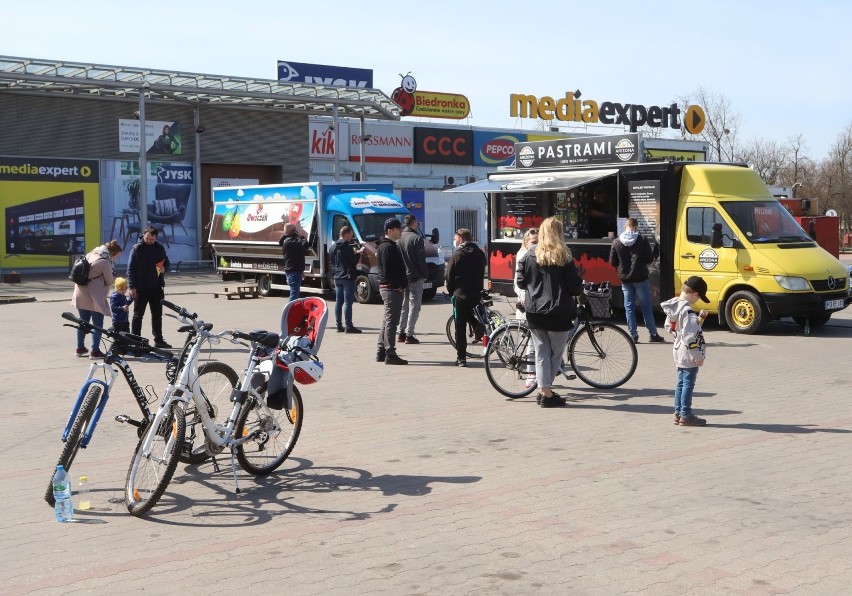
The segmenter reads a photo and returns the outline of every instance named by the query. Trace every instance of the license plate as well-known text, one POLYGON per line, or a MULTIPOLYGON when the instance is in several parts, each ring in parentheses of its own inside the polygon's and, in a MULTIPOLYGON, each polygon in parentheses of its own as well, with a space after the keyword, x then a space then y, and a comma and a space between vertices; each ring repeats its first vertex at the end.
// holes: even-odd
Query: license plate
POLYGON ((424 286, 423 284, 424 289, 430 289, 434 286, 433 285, 431 282, 424 282, 424 286))
POLYGON ((839 309, 843 308, 844 303, 844 299, 838 299, 836 300, 829 300, 825 301, 825 310, 830 310, 839 309))

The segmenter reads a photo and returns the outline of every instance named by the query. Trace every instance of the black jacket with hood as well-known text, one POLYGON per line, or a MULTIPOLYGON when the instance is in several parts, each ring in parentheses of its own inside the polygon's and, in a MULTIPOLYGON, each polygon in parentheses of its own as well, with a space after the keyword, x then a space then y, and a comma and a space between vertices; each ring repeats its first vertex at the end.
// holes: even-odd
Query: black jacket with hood
POLYGON ((582 293, 582 281, 571 258, 564 266, 553 265, 539 266, 533 249, 526 253, 518 266, 516 279, 518 287, 526 291, 525 306, 527 321, 531 328, 552 331, 566 331, 571 329, 576 312, 575 297, 582 293))
POLYGON ((281 244, 284 260, 283 266, 285 272, 303 272, 305 267, 305 253, 308 247, 307 239, 300 237, 295 231, 289 235, 283 236, 279 241, 280 246, 281 244))
POLYGON ((357 276, 357 263, 359 258, 352 245, 348 242, 339 238, 332 246, 329 251, 329 255, 332 269, 332 275, 333 279, 355 280, 357 276))
POLYGON ((648 264, 652 263, 654 259, 653 251, 648 241, 638 232, 626 230, 612 243, 609 262, 616 269, 620 280, 624 282, 642 282, 649 278, 648 264))
POLYGON ((467 241, 453 252, 447 267, 445 284, 448 292, 454 296, 463 300, 478 301, 484 285, 486 258, 484 253, 474 241, 467 241))
POLYGON ((384 287, 394 289, 403 289, 407 287, 407 280, 405 264, 400 250, 396 242, 386 237, 384 237, 376 243, 376 256, 380 287, 384 287))

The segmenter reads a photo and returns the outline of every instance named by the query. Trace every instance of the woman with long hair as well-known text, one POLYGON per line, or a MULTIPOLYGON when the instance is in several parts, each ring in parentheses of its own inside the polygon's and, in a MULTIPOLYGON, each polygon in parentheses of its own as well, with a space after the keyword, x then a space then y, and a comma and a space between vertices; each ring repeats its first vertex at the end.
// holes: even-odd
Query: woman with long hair
POLYGON ((575 297, 582 293, 582 283, 570 253, 564 241, 563 227, 560 221, 550 216, 539 225, 538 245, 526 254, 519 265, 516 277, 517 286, 526 292, 525 307, 527 322, 531 332, 535 353, 536 375, 540 391, 537 401, 542 408, 563 406, 566 400, 552 391, 552 383, 558 372, 576 312, 575 297))

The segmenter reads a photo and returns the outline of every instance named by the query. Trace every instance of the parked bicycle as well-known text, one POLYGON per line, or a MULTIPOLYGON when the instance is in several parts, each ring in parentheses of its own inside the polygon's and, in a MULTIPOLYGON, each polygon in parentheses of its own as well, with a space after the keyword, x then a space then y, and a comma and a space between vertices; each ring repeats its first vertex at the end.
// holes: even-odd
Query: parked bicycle
MULTIPOLYGON (((627 382, 634 374, 638 361, 638 354, 634 343, 628 333, 615 324, 595 318, 590 301, 598 297, 590 294, 597 291, 586 287, 582 298, 578 298, 577 313, 566 348, 566 354, 559 372, 569 380, 579 377, 584 383, 597 388, 615 388, 627 382)), ((531 349, 531 332, 525 320, 513 319, 493 332, 489 339, 485 357, 486 374, 493 387, 502 394, 512 399, 525 397, 531 394, 537 387, 535 380, 535 359, 531 349)))
MULTIPOLYGON (((149 407, 149 398, 138 382, 125 355, 129 354, 162 362, 167 364, 167 371, 178 363, 172 352, 149 345, 145 338, 98 327, 68 312, 61 316, 72 323, 63 325, 88 332, 100 331, 104 340, 111 341, 102 362, 93 362, 73 406, 67 423, 62 434, 63 447, 57 463, 69 470, 79 450, 87 448, 109 399, 114 383, 120 372, 124 378, 140 410, 140 419, 134 419, 124 413, 114 417, 117 421, 130 424, 138 429, 140 437, 153 417, 149 407)), ((207 363, 199 371, 199 388, 208 395, 214 396, 222 392, 223 382, 229 395, 231 387, 227 387, 228 377, 236 378, 236 372, 221 363, 207 363)), ((45 500, 53 507, 52 476, 45 494, 45 500)))
MULTIPOLYGON (((480 301, 474 308, 474 318, 468 323, 467 336, 467 343, 466 356, 473 358, 483 358, 485 353, 485 347, 490 336, 495 330, 506 323, 505 316, 493 308, 493 300, 488 290, 483 288, 480 295, 480 301)), ((452 313, 446 324, 446 333, 452 347, 456 349, 455 332, 455 313, 452 313)))
POLYGON ((125 489, 125 500, 128 511, 135 516, 142 516, 155 505, 172 479, 184 439, 187 421, 185 413, 191 403, 199 419, 207 454, 214 457, 214 467, 219 468, 214 456, 229 449, 236 491, 240 492, 236 471, 236 463, 253 475, 265 475, 275 470, 289 455, 298 439, 303 417, 302 399, 292 380, 305 384, 316 382, 322 377, 323 367, 316 354, 327 317, 326 303, 317 297, 288 302, 281 319, 298 310, 311 311, 305 317, 305 328, 283 338, 275 333, 264 331, 223 331, 213 335, 211 325, 199 320, 195 314, 164 300, 162 305, 176 312, 181 321, 194 327, 196 336, 187 346, 186 355, 174 381, 169 384, 152 422, 136 449, 128 471, 125 489), (218 419, 219 412, 211 408, 203 392, 197 390, 199 355, 205 346, 217 343, 223 339, 236 343, 250 341, 248 361, 231 396, 232 408, 218 419))

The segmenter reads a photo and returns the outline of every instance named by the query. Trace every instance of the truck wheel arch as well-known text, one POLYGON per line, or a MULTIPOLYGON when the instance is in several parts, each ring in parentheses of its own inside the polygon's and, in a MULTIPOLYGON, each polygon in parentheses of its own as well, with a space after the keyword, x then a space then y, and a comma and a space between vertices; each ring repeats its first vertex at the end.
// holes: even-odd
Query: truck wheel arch
POLYGON ((734 288, 724 301, 724 308, 719 310, 723 315, 728 326, 734 333, 749 334, 757 334, 769 320, 770 316, 767 308, 759 292, 750 288, 734 288))

